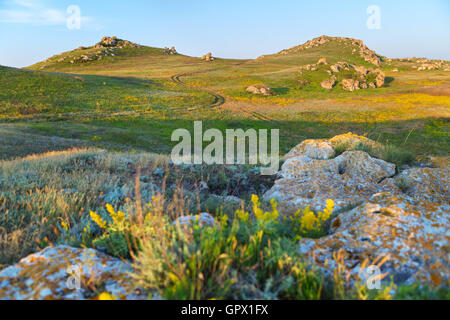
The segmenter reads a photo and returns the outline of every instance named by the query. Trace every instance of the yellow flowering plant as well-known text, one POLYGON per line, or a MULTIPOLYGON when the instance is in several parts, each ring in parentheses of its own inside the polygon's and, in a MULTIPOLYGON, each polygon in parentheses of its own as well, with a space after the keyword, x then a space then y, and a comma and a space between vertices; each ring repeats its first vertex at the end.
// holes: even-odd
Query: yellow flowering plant
POLYGON ((333 200, 328 199, 325 208, 321 211, 316 214, 311 210, 309 206, 302 210, 298 210, 293 216, 289 218, 293 225, 294 232, 296 236, 294 237, 298 240, 304 236, 317 237, 322 235, 323 231, 324 223, 329 220, 334 210, 335 205, 333 200))

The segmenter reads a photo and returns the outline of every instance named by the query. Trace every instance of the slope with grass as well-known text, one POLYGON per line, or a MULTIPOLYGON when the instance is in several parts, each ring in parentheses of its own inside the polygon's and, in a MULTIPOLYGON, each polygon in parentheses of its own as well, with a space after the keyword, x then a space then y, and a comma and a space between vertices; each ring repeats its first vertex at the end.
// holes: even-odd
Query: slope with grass
MULTIPOLYGON (((253 60, 216 59, 209 62, 179 54, 167 54, 166 50, 133 44, 114 46, 80 48, 54 57, 30 67, 31 71, 0 67, 0 77, 4 86, 0 92, 0 117, 5 121, 14 121, 20 132, 82 140, 90 145, 125 150, 134 149, 168 153, 174 144, 170 140, 170 133, 177 128, 192 128, 192 120, 207 120, 205 127, 226 128, 277 128, 281 130, 282 151, 286 152, 304 138, 323 138, 350 131, 407 148, 420 155, 432 154, 447 155, 450 149, 448 142, 450 103, 446 89, 450 84, 450 75, 442 69, 419 72, 411 67, 420 62, 394 60, 379 56, 354 39, 325 37, 327 42, 312 46, 320 37, 300 46, 253 60), (351 92, 343 91, 339 83, 331 91, 320 87, 320 81, 328 77, 329 65, 338 61, 344 61, 356 65, 382 69, 387 75, 384 87, 351 92), (67 57, 90 55, 97 50, 113 50, 114 56, 108 55, 99 60, 70 62, 67 57), (263 83, 271 87, 276 94, 265 97, 246 92, 246 86, 263 83), (322 57, 327 58, 328 65, 319 65, 317 70, 300 73, 301 65, 316 63, 322 57), (361 53, 380 59, 381 67, 367 61, 361 53), (302 79, 310 81, 309 85, 299 84, 302 79)), ((337 77, 340 82, 346 75, 342 72, 337 77)))

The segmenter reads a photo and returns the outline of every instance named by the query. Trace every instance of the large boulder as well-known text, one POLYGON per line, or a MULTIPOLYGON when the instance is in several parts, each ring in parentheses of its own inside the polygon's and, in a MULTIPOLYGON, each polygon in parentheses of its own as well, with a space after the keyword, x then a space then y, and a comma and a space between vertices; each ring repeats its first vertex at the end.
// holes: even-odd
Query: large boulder
POLYGON ((384 72, 383 72, 379 69, 375 70, 375 72, 377 75, 375 81, 376 87, 378 87, 378 88, 383 86, 385 82, 385 76, 384 72))
POLYGON ((285 161, 279 174, 282 178, 276 181, 274 186, 263 195, 266 200, 276 199, 280 208, 280 212, 286 215, 291 214, 302 208, 309 206, 314 210, 319 211, 323 209, 327 199, 334 199, 337 210, 366 201, 369 197, 375 193, 389 189, 379 182, 394 175, 396 171, 395 165, 372 157, 362 151, 347 151, 335 158, 335 147, 343 143, 349 148, 359 143, 377 144, 371 140, 350 133, 327 140, 306 140, 291 150, 285 157, 285 161))
POLYGON ((106 292, 118 299, 145 299, 146 297, 133 288, 131 275, 132 267, 127 263, 92 249, 81 249, 64 246, 49 247, 40 252, 30 255, 14 265, 0 271, 0 300, 15 300, 74 299, 79 300, 96 298, 101 293, 106 292))
POLYGON ((347 151, 336 157, 336 147, 345 144, 350 149, 362 143, 370 147, 378 147, 378 143, 366 138, 352 134, 345 134, 326 140, 306 140, 291 150, 285 157, 285 161, 279 173, 281 177, 263 197, 266 200, 277 199, 281 215, 289 215, 309 205, 313 211, 322 211, 328 199, 335 201, 335 215, 327 224, 329 228, 328 235, 318 239, 301 239, 299 243, 299 252, 320 267, 324 273, 331 277, 336 270, 346 273, 352 281, 357 279, 364 268, 370 265, 379 265, 381 274, 388 273, 397 284, 405 283, 410 284, 417 281, 437 286, 448 285, 450 272, 448 261, 450 230, 450 196, 448 188, 450 162, 448 158, 433 158, 419 167, 411 167, 396 174, 396 165, 372 157, 362 151, 347 151))
POLYGON ((271 88, 265 85, 253 85, 246 88, 247 93, 248 92, 257 95, 269 96, 274 94, 271 88))
MULTIPOLYGON (((375 194, 363 204, 347 212, 342 213, 331 222, 331 235, 315 240, 309 239, 302 239, 299 244, 299 251, 320 266, 323 271, 331 276, 337 266, 333 259, 339 251, 343 254, 343 263, 345 271, 349 277, 356 279, 363 265, 367 266, 384 258, 386 262, 381 267, 380 273, 388 273, 387 282, 392 275, 394 282, 410 284, 417 281, 435 286, 448 285, 450 272, 448 261, 448 248, 450 217, 450 198, 445 187, 438 182, 431 180, 424 171, 414 175, 418 180, 431 182, 427 186, 427 191, 418 193, 413 197, 403 194, 397 190, 375 194), (441 191, 432 203, 426 199, 433 195, 428 193, 428 189, 437 189, 441 191)), ((448 180, 448 170, 444 172, 440 169, 430 169, 436 178, 444 174, 448 180)))

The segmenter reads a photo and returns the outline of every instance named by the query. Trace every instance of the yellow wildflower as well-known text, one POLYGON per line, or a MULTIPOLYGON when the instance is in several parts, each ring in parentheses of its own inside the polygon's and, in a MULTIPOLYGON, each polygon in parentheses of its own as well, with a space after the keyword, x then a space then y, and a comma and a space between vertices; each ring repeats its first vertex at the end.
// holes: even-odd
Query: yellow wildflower
POLYGON ((104 292, 100 294, 97 299, 100 300, 116 300, 116 297, 115 296, 110 294, 111 293, 104 292))
POLYGON ((96 213, 92 211, 90 212, 90 216, 95 223, 102 229, 106 229, 107 225, 106 221, 105 221, 96 213))

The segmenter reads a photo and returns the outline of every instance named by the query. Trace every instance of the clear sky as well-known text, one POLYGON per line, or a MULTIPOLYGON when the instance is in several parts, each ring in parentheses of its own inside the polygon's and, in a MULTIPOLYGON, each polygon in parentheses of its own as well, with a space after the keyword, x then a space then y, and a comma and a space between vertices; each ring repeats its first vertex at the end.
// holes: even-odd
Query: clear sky
POLYGON ((387 57, 407 57, 412 56, 445 59, 450 60, 450 0, 344 0, 338 1, 264 0, 65 0, 0 0, 0 65, 23 67, 76 47, 92 45, 100 40, 101 36, 117 36, 140 44, 159 47, 174 46, 183 54, 198 56, 210 51, 216 56, 228 58, 255 58, 259 55, 273 53, 294 46, 321 35, 353 37, 363 40, 370 48, 387 57), (77 5, 81 11, 81 28, 67 28, 67 18, 75 13, 67 14, 69 5, 77 5), (369 18, 375 19, 373 10, 369 15, 366 9, 375 4, 380 9, 379 29, 368 28, 367 23, 369 18))

